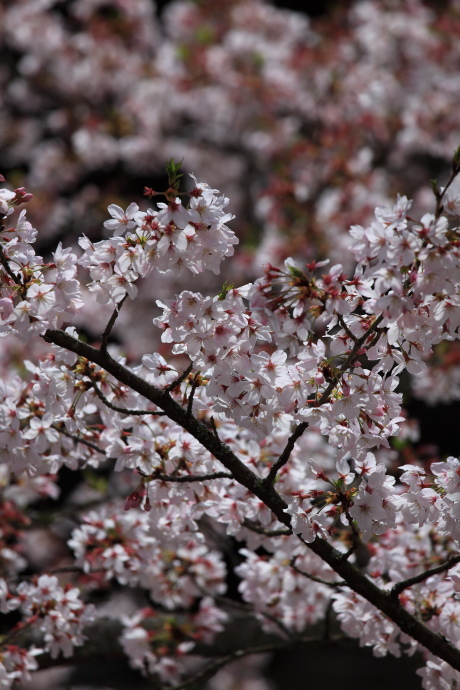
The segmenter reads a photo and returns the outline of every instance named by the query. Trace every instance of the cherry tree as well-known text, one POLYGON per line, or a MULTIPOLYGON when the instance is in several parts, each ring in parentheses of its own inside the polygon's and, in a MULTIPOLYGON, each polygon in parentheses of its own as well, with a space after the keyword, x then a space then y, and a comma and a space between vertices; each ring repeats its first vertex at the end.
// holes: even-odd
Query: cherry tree
POLYGON ((48 236, 66 233, 73 227, 89 232, 114 198, 127 195, 126 180, 160 171, 169 157, 186 158, 188 167, 201 175, 211 174, 216 184, 224 185, 236 209, 243 208, 247 235, 261 230, 265 236, 264 251, 274 257, 296 247, 286 247, 285 234, 312 259, 318 250, 339 257, 347 240, 346 229, 350 223, 368 222, 375 206, 387 203, 401 187, 424 200, 431 169, 446 165, 458 140, 457 102, 459 45, 457 1, 439 2, 376 0, 338 4, 336 11, 316 20, 277 8, 261 0, 232 0, 171 3, 159 17, 152 0, 72 0, 66 4, 55 0, 19 0, 0 4, 3 60, 0 78, 4 94, 0 139, 3 163, 15 175, 16 185, 33 186, 41 201, 29 210, 48 236))
MULTIPOLYGON (((389 205, 402 189, 421 211, 430 212, 429 179, 443 172, 458 141, 459 29, 457 0, 443 2, 378 0, 340 3, 326 16, 314 18, 276 8, 263 0, 174 1, 160 15, 152 0, 17 0, 0 3, 1 82, 3 97, 0 134, 1 163, 13 186, 32 188, 37 199, 29 206, 29 220, 40 228, 39 253, 62 241, 68 247, 82 231, 95 242, 108 204, 140 203, 140 191, 162 168, 169 157, 182 158, 201 179, 210 179, 231 198, 231 211, 238 215, 240 246, 236 259, 224 267, 226 280, 241 283, 245 273, 254 281, 267 261, 279 266, 289 256, 303 262, 329 257, 350 272, 347 228, 353 224, 370 225, 375 206, 389 205)), ((184 286, 167 273, 159 282, 153 273, 130 310, 123 310, 113 329, 127 353, 139 356, 155 336, 150 320, 143 321, 142 312, 154 308, 155 298, 166 299, 171 292, 179 292, 184 286)), ((433 403, 460 399, 459 354, 455 344, 437 346, 413 387, 413 395, 433 403)), ((81 318, 91 335, 97 336, 93 321, 81 318)))
POLYGON ((145 189, 151 208, 108 206, 107 239, 96 242, 80 237, 80 255, 59 243, 46 261, 33 250, 37 232, 20 208, 32 198, 24 188, 1 189, 1 335, 26 342, 32 355, 16 372, 11 365, 1 384, 1 466, 3 490, 1 607, 11 624, 2 641, 0 670, 3 688, 12 687, 50 659, 68 658, 108 617, 130 665, 165 688, 182 688, 208 678, 237 657, 312 641, 308 628, 334 611, 344 634, 371 648, 377 656, 423 653, 427 664, 419 670, 425 689, 454 688, 460 679, 460 567, 459 458, 449 457, 426 468, 419 463, 395 463, 390 440, 407 432, 398 385, 402 371, 419 376, 433 347, 459 337, 460 149, 452 157, 451 174, 444 187, 433 184, 434 208, 419 219, 410 215, 411 201, 400 195, 392 206, 377 206, 372 224, 350 228, 351 272, 324 259, 300 265, 288 258, 283 266, 267 265, 263 277, 241 287, 225 283, 216 295, 192 291, 194 279, 205 272, 219 273, 222 261, 233 255, 236 242, 226 196, 193 176, 191 191, 182 192, 180 166, 170 159, 167 190, 145 189), (110 337, 121 310, 128 309, 148 275, 185 274, 189 289, 158 303, 159 311, 150 317, 161 333, 162 351, 145 352, 138 362, 127 361, 110 337), (80 478, 64 504, 73 520, 71 529, 55 514, 56 531, 68 551, 60 566, 34 569, 21 554, 27 522, 41 517, 31 509, 39 497, 59 498, 58 476, 63 470, 80 478), (244 543, 236 569, 244 611, 256 616, 271 642, 238 648, 209 661, 209 644, 238 614, 238 604, 226 595, 226 566, 221 545, 228 535, 244 543), (92 344, 73 324, 88 292, 112 308, 112 315, 92 344), (121 587, 129 607, 117 612, 116 593, 121 587), (108 604, 98 607, 96 593, 103 590, 108 604), (42 357, 34 357, 37 341, 44 343, 42 357))

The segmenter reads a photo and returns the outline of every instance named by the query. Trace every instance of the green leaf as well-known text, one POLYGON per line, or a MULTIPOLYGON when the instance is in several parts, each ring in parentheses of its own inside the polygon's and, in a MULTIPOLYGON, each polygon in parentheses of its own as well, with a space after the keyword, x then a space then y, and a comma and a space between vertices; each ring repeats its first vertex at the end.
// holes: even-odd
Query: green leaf
POLYGON ((436 198, 438 198, 440 194, 439 188, 438 187, 438 183, 437 179, 432 179, 430 182, 432 190, 436 198))
POLYGON ((234 288, 234 284, 228 284, 226 280, 222 286, 222 290, 216 295, 218 297, 219 301, 221 301, 225 299, 229 291, 233 289, 234 288))
POLYGON ((296 267, 293 266, 289 266, 288 269, 291 275, 296 278, 301 279, 305 279, 306 277, 303 271, 302 271, 296 267))
POLYGON ((177 164, 173 157, 166 163, 166 172, 168 176, 168 181, 170 186, 178 189, 179 185, 179 181, 183 174, 179 172, 184 159, 182 159, 177 164))

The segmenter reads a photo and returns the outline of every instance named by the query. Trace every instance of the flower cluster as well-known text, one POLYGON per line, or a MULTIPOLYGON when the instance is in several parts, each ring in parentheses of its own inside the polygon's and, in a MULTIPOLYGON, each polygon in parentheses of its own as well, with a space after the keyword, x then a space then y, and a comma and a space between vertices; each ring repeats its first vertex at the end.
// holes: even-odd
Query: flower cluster
MULTIPOLYGON (((451 160, 452 177, 431 193, 427 181, 458 145, 459 42, 458 2, 371 0, 337 3, 332 13, 313 20, 261 0, 171 1, 158 20, 152 0, 75 0, 71 3, 23 0, 1 4, 2 159, 14 185, 0 194, 0 416, 0 598, 1 613, 0 687, 24 684, 41 663, 40 654, 65 655, 91 635, 95 610, 110 619, 131 666, 166 687, 193 672, 201 651, 227 623, 251 614, 283 643, 309 644, 317 623, 334 612, 344 632, 379 655, 423 653, 427 665, 419 671, 425 690, 453 690, 460 684, 459 462, 452 447, 439 457, 410 453, 402 394, 409 379, 413 392, 430 404, 460 398, 459 153, 451 160), (172 155, 198 174, 188 195, 172 179, 161 203, 142 206, 138 192, 172 155), (219 287, 214 276, 236 245, 227 208, 238 215, 241 251, 224 278, 238 285, 254 280, 268 261, 264 277, 245 287, 219 287), (226 587, 237 574, 244 605, 226 587), (373 602, 356 593, 373 587, 382 595, 373 602), (23 184, 37 192, 26 213, 19 208, 31 199, 23 184), (232 206, 213 186, 228 190, 232 206), (393 607, 384 614, 381 602, 390 598, 393 607), (63 242, 50 251, 53 236, 63 242)), ((239 648, 197 670, 205 678, 223 661, 246 652, 239 648)), ((215 679, 215 687, 244 684, 227 678, 215 679)))
MULTIPOLYGON (((24 482, 23 506, 41 494, 53 495, 53 476, 63 467, 107 478, 83 489, 83 497, 103 504, 91 512, 78 509, 78 491, 71 501, 76 526, 67 542, 87 593, 116 585, 139 594, 147 606, 122 618, 121 643, 133 667, 168 682, 182 674, 180 658, 193 651, 198 641, 209 643, 227 620, 224 549, 229 535, 243 542, 236 568, 242 597, 267 631, 294 637, 323 618, 332 604, 344 633, 374 647, 376 655, 412 653, 422 644, 420 636, 400 632, 400 620, 354 590, 354 578, 363 578, 402 609, 416 627, 418 611, 432 630, 460 646, 457 560, 448 561, 460 542, 459 459, 432 462, 430 469, 398 459, 389 442, 405 426, 398 375, 423 370, 423 357, 441 342, 459 340, 460 310, 460 232, 450 214, 459 196, 454 183, 460 171, 458 150, 453 157, 453 172, 444 189, 435 188, 436 210, 416 221, 409 217, 410 201, 400 196, 393 207, 378 207, 371 227, 353 226, 351 249, 358 265, 349 277, 341 264, 311 261, 304 270, 290 258, 281 269, 269 265, 262 279, 239 288, 225 284, 213 297, 187 289, 170 301, 157 301, 163 313, 153 320, 176 364, 157 352, 144 355, 140 363, 127 362, 107 340, 127 295, 134 298, 140 277, 186 265, 195 273, 218 270, 222 257, 232 254, 236 236, 226 228, 225 198, 196 180, 187 206, 181 204, 176 164, 169 162, 170 187, 155 211, 109 206, 111 238, 94 245, 84 238, 81 260, 60 246, 47 265, 31 249, 35 235, 20 212, 18 228, 2 229, 2 290, 13 306, 3 325, 5 334, 42 336, 52 349, 38 361, 26 361, 26 375, 7 374, 0 390, 1 448, 6 481, 24 482), (85 343, 74 326, 56 330, 80 304, 61 296, 71 293, 77 262, 90 271, 90 289, 117 306, 97 349, 85 343), (356 567, 359 548, 370 550, 366 577, 356 567), (29 315, 21 331, 15 311, 23 299, 29 315), (40 309, 34 301, 34 287, 46 296, 40 309), (198 238, 182 244, 189 231, 198 238), (447 565, 430 573, 439 560, 447 565)), ((83 628, 96 616, 92 605, 82 605, 77 587, 60 585, 57 576, 42 574, 30 583, 24 579, 11 594, 2 584, 2 606, 5 613, 18 612, 44 634, 43 648, 55 656, 83 643, 83 628)), ((26 565, 17 558, 25 524, 19 520, 1 548, 6 573, 19 573, 26 565)), ((7 667, 8 683, 34 663, 18 658, 7 667)), ((25 192, 4 193, 6 212, 27 199, 25 192)), ((428 689, 438 661, 430 658, 423 677, 428 689)), ((16 503, 5 516, 17 516, 16 503)))
POLYGON ((222 258, 233 255, 233 247, 238 241, 233 232, 224 224, 234 217, 223 211, 229 200, 194 178, 195 185, 190 194, 189 206, 185 209, 179 196, 170 200, 168 204, 159 201, 157 210, 149 209, 142 213, 136 204, 131 204, 126 211, 112 204, 108 209, 113 219, 103 223, 114 236, 93 245, 86 237, 80 239, 80 244, 85 252, 78 262, 89 270, 93 282, 89 286, 89 290, 97 293, 98 301, 118 303, 128 295, 132 300, 137 294, 135 283, 140 277, 145 278, 154 270, 164 273, 170 270, 179 271, 186 268, 196 275, 207 269, 219 274, 222 258))
POLYGON ((391 193, 394 181, 420 189, 419 176, 410 173, 429 163, 419 153, 447 161, 459 130, 455 112, 458 81, 455 1, 429 7, 421 0, 396 6, 390 0, 355 2, 340 7, 323 22, 277 8, 261 0, 227 1, 218 14, 210 0, 199 4, 179 2, 169 4, 159 22, 150 0, 110 1, 107 12, 97 1, 76 0, 65 14, 56 5, 42 6, 31 0, 5 8, 1 39, 9 55, 5 68, 4 145, 9 166, 28 169, 27 183, 41 188, 50 221, 47 232, 63 228, 69 220, 86 230, 92 223, 88 213, 95 195, 90 176, 95 172, 107 184, 126 194, 125 176, 159 169, 166 157, 186 155, 200 175, 208 167, 220 184, 232 189, 257 169, 258 183, 246 185, 238 203, 254 210, 276 252, 284 252, 280 231, 298 236, 310 252, 329 246, 338 256, 343 248, 348 220, 365 217, 391 193), (74 184, 80 191, 70 204, 66 196, 74 184), (307 218, 312 232, 304 233, 307 218))
POLYGON ((170 616, 166 623, 161 618, 153 609, 146 609, 129 618, 125 617, 121 620, 124 626, 120 641, 124 651, 128 658, 132 667, 140 670, 143 675, 156 674, 164 681, 179 680, 182 670, 179 658, 192 650, 198 640, 208 644, 212 641, 216 633, 221 632, 227 617, 225 613, 214 605, 213 600, 209 597, 204 597, 199 604, 199 611, 172 620, 170 616))
MULTIPOLYGON (((13 333, 23 340, 29 340, 33 334, 43 334, 47 328, 58 327, 82 306, 79 283, 76 277, 77 265, 77 256, 68 248, 63 250, 61 242, 53 253, 53 261, 45 264, 42 257, 36 255, 32 245, 36 240, 37 230, 26 220, 26 210, 21 210, 15 227, 6 229, 3 224, 0 231, 0 256, 3 268, 1 275, 0 324, 0 335, 13 333)), ((29 200, 33 196, 18 188, 13 192, 3 188, 0 192, 0 206, 3 217, 9 216, 16 206, 29 200)))
POLYGON ((152 599, 171 609, 180 606, 187 607, 204 592, 218 595, 224 588, 225 567, 218 553, 210 550, 203 542, 199 543, 190 534, 187 542, 180 544, 173 550, 171 542, 163 537, 163 543, 154 536, 151 521, 147 513, 134 510, 120 513, 121 506, 112 510, 108 507, 99 513, 91 513, 86 516, 82 525, 73 532, 69 545, 76 553, 76 562, 87 572, 103 570, 108 578, 116 578, 121 584, 133 586, 138 585, 149 591, 152 599))
POLYGON ((7 645, 2 650, 2 659, 0 662, 0 680, 2 687, 8 689, 18 682, 22 683, 31 681, 31 672, 38 669, 38 664, 36 656, 42 652, 38 649, 25 649, 15 645, 7 645))
POLYGON ((245 601, 250 602, 259 616, 265 629, 279 634, 281 626, 291 631, 300 633, 307 627, 323 619, 331 596, 330 585, 335 581, 335 573, 314 554, 306 554, 288 541, 270 558, 262 557, 247 549, 242 549, 241 554, 245 556, 245 560, 236 570, 241 579, 240 590, 245 601), (305 571, 311 578, 305 576, 305 571))
POLYGON ((0 581, 0 586, 2 593, 2 609, 4 613, 19 608, 25 618, 21 626, 34 624, 43 635, 43 651, 48 651, 53 659, 62 653, 66 658, 72 655, 74 646, 81 646, 84 640, 83 628, 95 620, 95 608, 92 604, 86 605, 80 600, 80 593, 77 588, 70 586, 64 588, 60 587, 57 576, 42 575, 33 582, 24 581, 19 584, 15 595, 10 594, 4 581, 0 581))

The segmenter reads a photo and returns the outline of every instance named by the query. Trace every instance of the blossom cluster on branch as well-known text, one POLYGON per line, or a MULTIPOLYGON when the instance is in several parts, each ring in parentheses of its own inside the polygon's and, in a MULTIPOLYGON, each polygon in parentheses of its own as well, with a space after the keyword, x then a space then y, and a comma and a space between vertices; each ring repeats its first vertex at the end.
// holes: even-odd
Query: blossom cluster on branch
MULTIPOLYGON (((457 0, 447 2, 376 0, 341 3, 328 16, 313 19, 275 7, 262 0, 222 0, 217 9, 213 0, 170 2, 161 14, 151 0, 69 0, 0 2, 2 57, 1 85, 4 96, 0 135, 2 162, 15 177, 15 184, 34 188, 41 203, 31 204, 30 219, 40 226, 42 238, 56 237, 70 246, 72 235, 84 233, 95 241, 108 202, 127 207, 138 181, 161 171, 164 159, 186 157, 187 165, 204 179, 207 175, 232 198, 232 212, 242 211, 239 232, 246 246, 233 270, 240 275, 249 269, 254 278, 265 259, 277 264, 292 254, 309 261, 326 253, 341 261, 348 241, 347 226, 357 222, 367 224, 376 205, 388 204, 401 188, 427 208, 428 179, 446 164, 459 136, 457 111, 459 40, 457 0)), ((441 367, 443 400, 459 395, 441 367)), ((116 327, 126 348, 128 316, 123 315, 116 327)), ((141 295, 145 303, 166 284, 158 281, 141 295)))
POLYGON ((343 265, 311 260, 304 268, 289 258, 282 267, 268 265, 262 278, 241 287, 225 284, 214 296, 188 290, 158 304, 163 313, 152 318, 169 353, 146 352, 139 362, 128 362, 109 341, 117 316, 136 298, 138 286, 150 274, 188 269, 192 278, 205 271, 218 272, 223 257, 232 256, 237 239, 226 223, 232 220, 225 196, 194 178, 191 192, 180 192, 180 168, 172 159, 167 166, 169 188, 162 192, 146 189, 148 197, 166 198, 143 213, 134 203, 125 210, 111 204, 105 227, 113 236, 94 244, 83 236, 81 257, 59 245, 48 262, 34 252, 36 230, 18 208, 32 197, 23 188, 0 190, 3 223, 0 232, 1 335, 33 344, 39 339, 50 346, 44 355, 2 381, 0 392, 2 483, 7 506, 0 519, 12 527, 0 546, 2 559, 1 607, 13 623, 1 643, 0 673, 6 689, 38 667, 42 653, 69 656, 100 616, 94 594, 105 592, 108 611, 118 586, 123 588, 127 609, 111 615, 122 626, 119 641, 132 667, 161 680, 164 688, 185 687, 252 649, 239 649, 195 670, 215 635, 224 629, 234 612, 226 583, 225 544, 229 535, 244 543, 236 570, 243 607, 284 644, 308 642, 308 626, 323 620, 332 606, 345 634, 372 648, 377 656, 424 653, 428 664, 420 671, 425 689, 452 688, 460 681, 460 544, 459 460, 452 456, 427 468, 413 462, 395 466, 390 440, 406 431, 398 384, 403 370, 418 376, 434 347, 460 339, 460 227, 456 226, 460 204, 460 148, 452 157, 451 174, 443 189, 434 184, 434 211, 412 219, 410 200, 400 195, 392 207, 377 206, 374 221, 366 228, 355 225, 350 229, 353 271, 348 276, 343 265), (64 468, 80 477, 68 504, 72 525, 61 523, 67 554, 63 564, 39 568, 29 578, 20 549, 29 525, 20 514, 43 496, 59 498, 59 474, 64 468), (114 309, 94 346, 81 337, 72 320, 84 304, 77 265, 86 272, 88 289, 114 309), (365 551, 369 561, 365 567, 358 555, 365 551), (34 644, 27 645, 27 634, 34 630, 34 644))

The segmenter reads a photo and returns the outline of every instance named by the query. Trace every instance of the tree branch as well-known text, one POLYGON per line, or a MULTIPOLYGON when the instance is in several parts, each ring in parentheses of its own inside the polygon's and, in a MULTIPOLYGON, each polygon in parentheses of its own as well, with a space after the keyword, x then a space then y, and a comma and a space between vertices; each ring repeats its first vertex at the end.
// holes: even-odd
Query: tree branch
POLYGON ((248 519, 244 519, 242 525, 248 529, 256 533, 269 537, 288 536, 292 534, 291 530, 283 529, 273 530, 269 530, 262 527, 252 521, 248 519))
POLYGON ((345 581, 331 582, 322 579, 318 577, 304 571, 300 569, 295 565, 295 561, 298 556, 294 556, 291 560, 290 567, 296 572, 306 578, 315 582, 319 584, 325 585, 329 587, 338 589, 348 585, 345 581))
POLYGON ((66 427, 60 427, 56 424, 51 424, 52 428, 64 435, 70 438, 76 442, 85 445, 93 450, 97 452, 105 455, 105 451, 95 444, 85 439, 71 433, 67 431, 66 427))
POLYGON ((115 411, 128 415, 140 416, 143 415, 155 415, 160 416, 166 414, 163 412, 144 410, 133 410, 125 408, 120 407, 110 402, 104 395, 97 386, 95 378, 89 371, 88 375, 91 381, 92 386, 100 400, 109 408, 115 411))
MULTIPOLYGON (((15 284, 23 288, 23 285, 19 276, 15 275, 11 269, 6 256, 4 252, 2 244, 0 242, 0 262, 3 267, 5 271, 15 284)), ((2 225, 3 229, 6 226, 2 225)))
POLYGON ((187 409, 187 416, 190 418, 192 414, 193 404, 194 394, 197 387, 199 385, 197 376, 196 374, 192 384, 191 391, 189 395, 187 409))
POLYGON ((220 440, 216 426, 215 421, 213 416, 211 416, 210 419, 210 424, 213 431, 217 439, 220 440))
POLYGON ((191 372, 193 368, 193 363, 191 363, 183 373, 164 389, 167 393, 171 392, 184 381, 191 372))
POLYGON ((435 215, 436 219, 440 218, 444 210, 443 204, 443 200, 446 193, 453 182, 457 176, 459 172, 456 168, 451 173, 451 174, 442 192, 437 188, 437 185, 432 187, 435 195, 436 201, 436 206, 435 215))
POLYGON ((301 422, 296 428, 289 438, 287 443, 282 453, 279 457, 273 464, 266 478, 263 480, 265 484, 272 485, 275 481, 278 472, 289 460, 291 454, 296 442, 302 435, 308 426, 308 422, 301 422))
POLYGON ((102 334, 101 339, 100 350, 104 352, 107 351, 107 342, 113 327, 123 304, 129 295, 126 293, 122 300, 118 303, 107 324, 102 334))
POLYGON ((201 475, 182 475, 180 476, 157 473, 153 476, 153 480, 161 480, 167 482, 176 482, 180 483, 195 482, 206 481, 216 479, 234 479, 233 475, 229 473, 223 472, 217 472, 201 475))
POLYGON ((346 509, 345 512, 346 517, 351 529, 352 533, 352 545, 342 556, 343 559, 346 560, 362 545, 360 534, 348 509, 346 509))
POLYGON ((401 581, 394 585, 390 592, 391 596, 397 598, 402 591, 414 585, 422 582, 434 575, 447 571, 458 563, 460 563, 460 555, 457 555, 440 565, 427 570, 417 575, 402 581, 401 581))
MULTIPOLYGON (((110 355, 76 339, 64 331, 49 329, 43 336, 46 341, 62 347, 86 358, 102 367, 120 381, 159 407, 175 422, 187 431, 224 465, 234 478, 260 499, 270 509, 280 522, 290 528, 290 517, 285 511, 287 504, 270 483, 264 482, 241 461, 226 444, 220 442, 208 427, 192 416, 188 417, 186 412, 168 393, 153 386, 113 359, 110 355)), ((308 547, 342 577, 350 588, 369 602, 392 620, 400 629, 455 669, 460 671, 460 650, 442 636, 431 629, 406 610, 397 599, 388 592, 382 590, 347 560, 343 560, 343 555, 324 539, 316 538, 308 547)), ((374 323, 372 328, 376 328, 383 317, 381 316, 374 323)), ((370 328, 363 337, 369 336, 370 328)))
POLYGON ((340 325, 344 330, 349 339, 350 339, 355 343, 357 342, 358 338, 355 336, 353 334, 348 327, 343 318, 341 315, 338 315, 338 321, 340 325))
POLYGON ((283 642, 270 643, 253 647, 249 647, 245 649, 238 650, 206 665, 206 666, 192 676, 182 682, 173 686, 165 686, 165 690, 182 690, 196 683, 206 681, 210 679, 222 668, 229 663, 245 656, 252 654, 257 654, 276 651, 285 648, 290 645, 291 640, 283 642))
MULTIPOLYGON (((371 333, 376 329, 383 318, 382 313, 359 339, 354 338, 355 345, 324 392, 316 403, 315 407, 322 406, 328 399, 340 377, 348 368, 355 358, 357 353, 371 333)), ((296 428, 288 440, 285 448, 277 460, 272 466, 267 476, 263 481, 268 485, 272 485, 275 481, 277 472, 288 462, 296 441, 300 438, 308 426, 308 422, 302 422, 296 428)))

